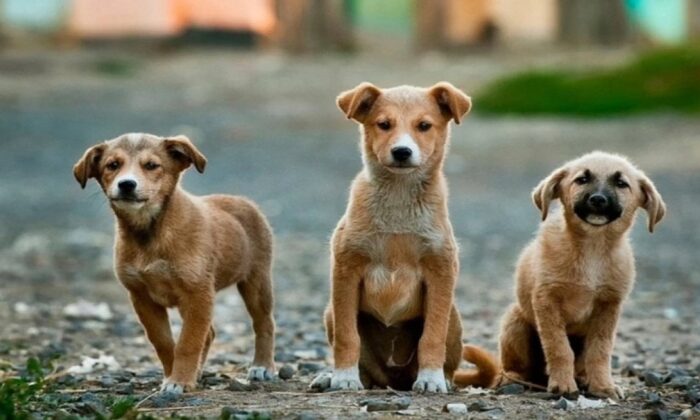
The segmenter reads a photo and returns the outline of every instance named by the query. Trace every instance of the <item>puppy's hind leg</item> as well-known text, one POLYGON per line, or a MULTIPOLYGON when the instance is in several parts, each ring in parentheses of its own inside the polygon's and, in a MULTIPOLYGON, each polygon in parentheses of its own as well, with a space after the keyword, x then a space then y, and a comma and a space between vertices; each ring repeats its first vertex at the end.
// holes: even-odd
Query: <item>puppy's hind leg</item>
POLYGON ((536 332, 533 326, 528 323, 523 316, 520 307, 516 304, 512 304, 502 319, 499 346, 499 352, 503 371, 498 385, 505 385, 509 383, 520 381, 534 381, 532 373, 537 367, 535 366, 536 362, 532 349, 532 342, 535 338, 536 332))
POLYGON ((200 371, 198 375, 201 379, 201 375, 204 369, 204 366, 208 356, 211 345, 216 336, 215 329, 211 325, 205 343, 200 359, 200 371))
POLYGON ((255 335, 255 353, 253 363, 247 375, 250 380, 263 381, 272 380, 275 374, 274 353, 275 325, 273 315, 273 304, 274 300, 272 292, 271 276, 268 270, 262 270, 253 273, 250 278, 237 284, 238 289, 252 320, 253 328, 255 335))

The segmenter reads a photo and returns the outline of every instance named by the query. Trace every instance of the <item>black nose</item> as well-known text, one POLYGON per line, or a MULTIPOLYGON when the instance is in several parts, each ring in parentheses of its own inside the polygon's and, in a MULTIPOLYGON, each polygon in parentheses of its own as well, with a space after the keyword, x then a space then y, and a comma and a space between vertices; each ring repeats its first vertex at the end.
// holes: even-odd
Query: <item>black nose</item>
POLYGON ((608 204, 608 199, 605 195, 598 193, 591 195, 588 200, 589 205, 594 208, 600 209, 606 207, 608 204))
POLYGON ((412 153, 412 150, 408 147, 396 147, 391 150, 392 155, 395 160, 399 162, 403 162, 407 160, 411 157, 412 153))
POLYGON ((129 194, 134 192, 137 186, 137 182, 133 180, 123 180, 118 182, 118 187, 120 191, 120 192, 125 194, 129 194))

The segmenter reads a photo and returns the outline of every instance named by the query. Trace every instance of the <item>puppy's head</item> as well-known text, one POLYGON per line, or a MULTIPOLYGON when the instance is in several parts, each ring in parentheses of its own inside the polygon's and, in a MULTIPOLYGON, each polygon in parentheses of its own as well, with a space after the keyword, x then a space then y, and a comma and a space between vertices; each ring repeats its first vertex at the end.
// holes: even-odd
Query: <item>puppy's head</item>
POLYGON ((362 83, 355 88, 341 93, 337 99, 337 104, 348 119, 352 119, 361 124, 364 139, 363 152, 366 162, 374 167, 383 168, 389 172, 401 174, 413 172, 421 168, 428 168, 442 162, 449 133, 449 121, 454 120, 458 125, 471 108, 471 101, 469 97, 449 83, 441 82, 429 88, 420 88, 409 86, 401 86, 388 89, 381 89, 369 83, 362 83))
POLYGON ((599 229, 607 227, 623 231, 631 227, 636 209, 640 207, 648 212, 648 229, 652 233, 655 226, 664 216, 666 210, 665 203, 652 182, 645 174, 634 166, 624 157, 601 152, 594 152, 567 163, 553 172, 536 187, 533 193, 534 204, 541 210, 543 221, 547 216, 550 202, 555 199, 560 199, 568 223, 572 223, 591 230, 599 229))
POLYGON ((95 178, 108 198, 113 209, 120 215, 140 217, 144 214, 156 214, 175 188, 179 180, 181 172, 193 164, 199 172, 203 172, 207 160, 185 136, 163 138, 148 134, 130 133, 96 145, 86 150, 82 157, 73 167, 74 176, 83 189, 90 178, 95 178))

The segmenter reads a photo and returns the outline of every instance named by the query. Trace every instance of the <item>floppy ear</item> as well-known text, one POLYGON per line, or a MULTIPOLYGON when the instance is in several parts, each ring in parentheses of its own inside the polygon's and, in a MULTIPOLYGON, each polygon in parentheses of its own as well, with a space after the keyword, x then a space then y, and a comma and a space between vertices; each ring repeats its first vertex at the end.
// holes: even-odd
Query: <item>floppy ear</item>
POLYGON ((91 147, 86 150, 81 158, 73 167, 73 173, 75 178, 81 186, 84 189, 88 180, 91 178, 96 178, 98 175, 98 165, 107 144, 102 143, 91 147))
POLYGON ((646 175, 643 174, 639 182, 642 193, 641 206, 647 212, 648 218, 648 229, 650 233, 654 232, 655 225, 659 223, 663 218, 666 212, 666 206, 661 196, 652 182, 646 175))
POLYGON ((560 182, 567 174, 567 170, 564 168, 559 168, 553 172, 547 177, 541 181, 537 187, 533 190, 532 197, 534 203, 541 212, 543 221, 546 219, 551 201, 560 197, 560 182))
POLYGON ((437 102, 443 115, 448 119, 454 119, 455 124, 460 124, 463 117, 471 110, 471 98, 448 82, 440 82, 430 88, 429 93, 437 102))
POLYGON ((376 100, 381 94, 381 90, 369 82, 364 82, 353 89, 341 93, 336 100, 337 106, 341 109, 348 119, 353 119, 361 123, 364 121, 376 100))
POLYGON ((182 135, 177 136, 164 139, 164 145, 169 154, 176 160, 181 163, 181 171, 193 164, 198 172, 203 173, 207 162, 206 158, 192 143, 186 136, 182 135))

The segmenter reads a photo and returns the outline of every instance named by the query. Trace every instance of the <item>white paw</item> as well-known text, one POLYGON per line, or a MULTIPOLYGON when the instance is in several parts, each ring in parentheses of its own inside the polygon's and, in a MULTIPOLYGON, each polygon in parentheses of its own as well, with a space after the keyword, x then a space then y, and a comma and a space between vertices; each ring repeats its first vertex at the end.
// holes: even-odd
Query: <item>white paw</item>
POLYGON ((309 389, 322 392, 327 390, 331 388, 332 374, 331 372, 322 372, 313 379, 309 386, 309 389))
POLYGON ((447 383, 444 376, 444 371, 441 369, 421 369, 415 382, 413 385, 413 390, 419 392, 443 393, 447 393, 448 389, 447 383))
POLYGON ((253 381, 269 381, 273 379, 275 375, 274 371, 270 370, 263 366, 251 366, 248 371, 248 380, 253 381))
POLYGON ((358 366, 345 369, 335 369, 332 376, 330 388, 333 390, 350 390, 355 391, 362 390, 363 386, 360 380, 358 366))
POLYGON ((178 396, 184 393, 185 389, 183 385, 171 382, 169 378, 165 378, 161 385, 160 392, 174 395, 178 396))

